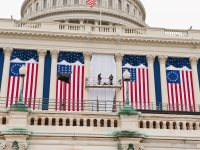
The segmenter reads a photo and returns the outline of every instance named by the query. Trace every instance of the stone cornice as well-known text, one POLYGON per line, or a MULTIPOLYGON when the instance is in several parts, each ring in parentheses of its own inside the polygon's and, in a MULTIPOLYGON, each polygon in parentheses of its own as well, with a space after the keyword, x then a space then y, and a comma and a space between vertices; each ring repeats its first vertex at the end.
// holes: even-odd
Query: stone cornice
MULTIPOLYGON (((14 31, 9 30, 9 31, 4 30, 0 30, 0 37, 9 37, 20 38, 18 37, 25 38, 30 38, 34 39, 38 38, 45 39, 58 39, 56 40, 76 39, 79 41, 86 41, 88 38, 88 34, 80 33, 54 33, 50 32, 32 31, 20 31, 12 30, 14 31)), ((200 40, 193 41, 189 39, 185 38, 186 39, 181 39, 157 37, 151 37, 131 36, 121 36, 119 37, 120 43, 126 43, 133 44, 137 43, 138 44, 142 44, 161 45, 180 46, 186 45, 192 48, 195 43, 196 47, 200 46, 200 40)), ((97 35, 97 34, 92 38, 95 40, 101 42, 105 42, 114 41, 116 40, 114 36, 110 35, 97 35)))

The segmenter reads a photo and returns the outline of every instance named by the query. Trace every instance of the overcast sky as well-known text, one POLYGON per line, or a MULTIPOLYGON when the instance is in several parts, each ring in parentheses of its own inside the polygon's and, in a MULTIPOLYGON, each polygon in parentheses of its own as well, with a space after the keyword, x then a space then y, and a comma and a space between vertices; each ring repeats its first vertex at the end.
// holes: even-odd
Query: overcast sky
MULTIPOLYGON (((141 0, 146 10, 146 22, 149 26, 154 27, 170 28, 177 29, 189 29, 191 25, 192 27, 193 25, 193 29, 200 29, 200 0, 141 0)), ((24 0, 0 0, 0 18, 8 18, 12 15, 14 19, 20 19, 20 11, 21 5, 24 0)))

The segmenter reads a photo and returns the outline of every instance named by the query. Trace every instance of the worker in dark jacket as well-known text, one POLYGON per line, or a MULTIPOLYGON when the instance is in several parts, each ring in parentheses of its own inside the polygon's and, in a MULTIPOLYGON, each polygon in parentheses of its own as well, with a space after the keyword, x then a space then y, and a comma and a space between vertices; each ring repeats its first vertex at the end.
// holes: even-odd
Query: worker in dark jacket
POLYGON ((98 85, 100 85, 102 77, 101 76, 101 72, 98 76, 98 85))

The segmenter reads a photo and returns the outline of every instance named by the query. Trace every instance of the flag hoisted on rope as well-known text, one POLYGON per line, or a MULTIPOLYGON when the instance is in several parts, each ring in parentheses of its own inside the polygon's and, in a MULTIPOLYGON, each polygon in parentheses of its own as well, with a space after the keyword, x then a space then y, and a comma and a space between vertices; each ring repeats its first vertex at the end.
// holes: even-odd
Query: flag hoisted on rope
POLYGON ((86 0, 87 4, 92 8, 96 3, 96 0, 86 0))

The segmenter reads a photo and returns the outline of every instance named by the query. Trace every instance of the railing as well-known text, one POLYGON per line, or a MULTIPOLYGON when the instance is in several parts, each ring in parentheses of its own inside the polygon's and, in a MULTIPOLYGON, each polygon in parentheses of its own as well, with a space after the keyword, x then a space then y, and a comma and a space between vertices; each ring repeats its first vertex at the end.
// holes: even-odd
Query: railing
MULTIPOLYGON (((73 99, 66 99, 68 98, 60 99, 48 99, 42 98, 44 99, 24 99, 24 103, 29 106, 32 110, 47 110, 68 111, 83 111, 104 112, 117 112, 120 110, 124 107, 125 107, 125 103, 124 101, 106 100, 93 100, 73 99)), ((153 110, 160 111, 189 112, 200 112, 200 106, 198 105, 190 105, 172 104, 152 103, 134 103, 130 102, 130 104, 134 109, 141 110, 153 110)), ((5 109, 16 103, 18 100, 18 98, 13 98, 9 97, 11 98, 0 98, 0 108, 5 109)))
POLYGON ((39 22, 29 22, 25 21, 27 22, 23 21, 14 21, 14 26, 17 27, 22 27, 35 28, 40 28, 41 27, 41 23, 39 22))
POLYGON ((59 29, 61 30, 74 31, 85 31, 85 25, 75 24, 59 24, 59 29))
POLYGON ((92 77, 94 78, 86 78, 85 80, 85 84, 86 88, 88 86, 121 86, 121 80, 115 81, 117 80, 111 80, 108 78, 102 78, 101 80, 97 80, 99 79, 92 77))
POLYGON ((184 30, 171 30, 165 29, 165 35, 168 36, 187 36, 188 35, 188 31, 184 30))
POLYGON ((92 25, 92 31, 101 32, 107 33, 106 32, 116 33, 116 27, 112 26, 102 26, 96 25, 92 25))
POLYGON ((146 29, 144 28, 133 28, 123 27, 123 33, 128 34, 146 34, 146 29))

